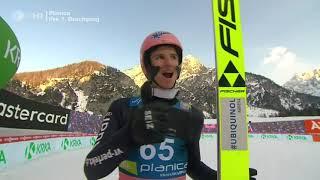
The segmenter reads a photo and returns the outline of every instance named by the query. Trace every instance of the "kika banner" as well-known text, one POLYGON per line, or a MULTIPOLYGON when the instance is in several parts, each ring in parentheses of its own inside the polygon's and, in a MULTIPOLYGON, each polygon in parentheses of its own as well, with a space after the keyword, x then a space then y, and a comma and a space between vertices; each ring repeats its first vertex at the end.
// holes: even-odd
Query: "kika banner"
POLYGON ((68 126, 70 117, 70 110, 65 109, 60 107, 49 105, 50 104, 41 103, 26 99, 5 90, 0 90, 0 127, 14 128, 29 129, 50 130, 57 131, 67 131, 68 126))

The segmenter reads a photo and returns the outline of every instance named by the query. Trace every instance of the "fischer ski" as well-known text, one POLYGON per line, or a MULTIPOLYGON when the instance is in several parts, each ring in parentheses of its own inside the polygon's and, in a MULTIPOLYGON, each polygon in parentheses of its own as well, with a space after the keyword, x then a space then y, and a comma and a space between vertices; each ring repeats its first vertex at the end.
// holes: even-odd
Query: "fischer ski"
POLYGON ((215 41, 216 77, 217 81, 217 102, 218 136, 218 180, 249 180, 249 159, 248 136, 248 130, 246 114, 246 95, 245 74, 244 53, 242 43, 242 33, 240 17, 240 0, 212 0, 212 8, 214 29, 215 41))

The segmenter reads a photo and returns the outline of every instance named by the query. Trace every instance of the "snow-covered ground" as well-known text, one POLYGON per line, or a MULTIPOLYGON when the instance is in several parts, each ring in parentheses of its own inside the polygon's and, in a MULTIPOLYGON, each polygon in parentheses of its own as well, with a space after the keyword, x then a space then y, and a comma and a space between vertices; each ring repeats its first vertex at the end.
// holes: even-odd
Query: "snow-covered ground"
POLYGON ((266 109, 250 106, 248 108, 248 116, 251 117, 273 117, 278 115, 279 113, 279 111, 274 110, 270 109, 266 109))
MULTIPOLYGON (((250 138, 251 162, 251 166, 258 170, 257 180, 319 180, 320 178, 319 168, 320 156, 320 143, 294 141, 290 141, 286 139, 276 140, 254 138, 250 138)), ((83 172, 83 164, 85 156, 90 150, 89 148, 75 151, 70 151, 52 155, 26 163, 17 167, 0 172, 0 179, 7 180, 62 180, 66 179, 71 180, 80 180, 85 179, 83 172)), ((201 140, 201 152, 203 161, 211 167, 216 169, 216 135, 213 135, 213 138, 206 138, 201 140)), ((117 170, 116 170, 103 180, 117 180, 117 170)))

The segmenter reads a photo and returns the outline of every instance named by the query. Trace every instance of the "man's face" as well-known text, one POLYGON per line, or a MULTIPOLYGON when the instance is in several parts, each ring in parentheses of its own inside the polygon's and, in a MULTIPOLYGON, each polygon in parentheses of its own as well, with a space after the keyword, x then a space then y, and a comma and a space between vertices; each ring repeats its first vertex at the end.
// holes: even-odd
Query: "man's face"
POLYGON ((160 68, 158 73, 157 74, 154 79, 159 84, 160 88, 167 89, 173 88, 177 79, 178 75, 177 73, 177 69, 176 69, 179 64, 179 57, 175 49, 171 46, 164 45, 159 47, 151 53, 150 57, 152 66, 155 66, 160 68))

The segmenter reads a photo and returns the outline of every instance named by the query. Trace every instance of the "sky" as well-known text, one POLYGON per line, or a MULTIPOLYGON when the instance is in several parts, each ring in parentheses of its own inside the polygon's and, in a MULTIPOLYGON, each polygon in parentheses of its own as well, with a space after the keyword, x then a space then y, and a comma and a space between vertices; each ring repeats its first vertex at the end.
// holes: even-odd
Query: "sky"
MULTIPOLYGON (((174 33, 182 42, 184 49, 184 55, 190 54, 200 59, 201 63, 210 68, 215 67, 214 43, 211 0, 134 0, 58 0, 54 1, 46 0, 14 0, 6 1, 2 0, 0 14, 15 32, 21 47, 21 61, 18 72, 34 71, 50 69, 87 60, 95 60, 105 65, 114 67, 120 70, 125 70, 139 64, 139 49, 144 38, 152 32, 162 30, 174 33)), ((318 51, 318 32, 320 32, 320 12, 316 9, 320 4, 319 0, 271 0, 265 1, 241 0, 241 14, 246 71, 265 76, 271 79, 280 85, 292 78, 295 73, 313 70, 320 67, 318 51)))

